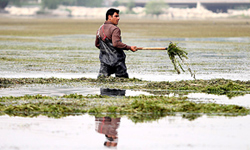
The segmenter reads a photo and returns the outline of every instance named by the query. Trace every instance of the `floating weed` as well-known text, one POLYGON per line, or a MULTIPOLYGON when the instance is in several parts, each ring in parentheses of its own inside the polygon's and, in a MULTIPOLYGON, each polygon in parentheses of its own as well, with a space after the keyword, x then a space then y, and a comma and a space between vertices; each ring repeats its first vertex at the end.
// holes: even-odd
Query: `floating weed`
POLYGON ((198 113, 185 113, 181 115, 183 116, 181 117, 188 119, 190 121, 192 121, 202 116, 202 114, 198 113))
POLYGON ((207 86, 204 90, 206 90, 210 92, 211 93, 222 92, 222 93, 230 91, 245 91, 249 89, 249 87, 244 86, 237 83, 238 82, 229 81, 227 82, 223 82, 225 83, 221 85, 221 84, 217 86, 213 86, 211 85, 207 86))
MULTIPOLYGON (((15 45, 9 45, 5 44, 7 45, 0 45, 0 49, 5 50, 10 50, 8 49, 15 50, 86 50, 86 48, 73 46, 66 46, 62 47, 58 46, 51 47, 47 46, 35 46, 17 45, 19 46, 15 45)), ((87 48, 90 49, 94 49, 92 48, 87 48)))
POLYGON ((34 96, 30 95, 26 95, 18 97, 8 96, 10 97, 0 97, 0 102, 11 101, 26 100, 39 100, 44 99, 42 100, 47 99, 55 99, 52 97, 47 96, 43 96, 39 94, 37 95, 32 95, 34 96))
POLYGON ((174 114, 162 114, 146 113, 138 113, 134 114, 127 114, 128 118, 133 122, 136 123, 151 122, 157 120, 158 120, 163 117, 172 115, 176 115, 174 114))
POLYGON ((115 83, 126 82, 134 83, 137 82, 144 82, 141 80, 136 78, 126 79, 128 78, 124 78, 106 77, 108 78, 101 77, 97 79, 89 78, 84 78, 86 77, 80 78, 75 78, 69 79, 50 77, 52 78, 0 78, 0 85, 4 85, 27 84, 50 84, 54 83, 56 84, 61 83, 78 82, 83 82, 106 83, 112 83, 117 82, 115 83))
POLYGON ((121 78, 109 77, 99 76, 101 77, 97 78, 96 82, 108 83, 112 82, 110 83, 117 82, 142 82, 142 80, 141 79, 133 78, 121 78))
MULTIPOLYGON (((200 92, 219 95, 226 95, 230 98, 236 96, 243 95, 250 92, 250 81, 242 81, 236 80, 236 81, 224 79, 199 80, 174 81, 174 82, 165 81, 157 82, 143 81, 139 79, 135 78, 130 79, 124 78, 119 78, 111 77, 105 78, 103 77, 95 79, 91 78, 73 78, 71 79, 57 78, 51 77, 53 78, 0 78, 0 88, 7 88, 12 87, 17 85, 38 84, 75 84, 77 83, 83 86, 88 86, 101 87, 117 89, 131 89, 136 90, 153 91, 152 94, 158 93, 159 96, 160 92, 162 95, 169 94, 169 92, 180 93, 187 92, 185 93, 196 92, 200 92)), ((68 95, 68 97, 72 96, 73 97, 77 95, 68 95)), ((97 97, 100 95, 96 95, 97 97)))
POLYGON ((1 110, 8 113, 13 112, 33 112, 31 111, 36 112, 40 111, 40 108, 38 106, 31 104, 27 104, 25 105, 15 105, 17 106, 10 105, 3 109, 1 110))
MULTIPOLYGON (((227 114, 244 115, 249 114, 250 110, 244 107, 239 106, 235 105, 224 105, 212 103, 198 103, 192 102, 187 100, 187 97, 178 97, 156 96, 147 96, 143 95, 137 96, 120 97, 119 99, 114 99, 113 97, 103 96, 93 95, 95 96, 85 96, 73 94, 62 96, 60 97, 44 97, 40 95, 19 97, 5 97, 1 99, 15 99, 15 102, 3 103, 5 102, 0 103, 0 112, 3 112, 7 114, 15 114, 20 113, 29 114, 33 113, 38 114, 56 114, 57 118, 60 114, 63 116, 74 114, 79 114, 83 113, 96 114, 108 113, 132 116, 133 119, 137 118, 139 122, 141 120, 140 116, 143 114, 150 114, 158 117, 150 117, 145 119, 147 120, 154 119, 174 113, 190 113, 221 114, 227 114), (91 105, 91 101, 95 101, 95 105, 91 105), (46 98, 46 100, 36 101, 38 99, 42 99, 46 98), (29 100, 24 103, 21 102, 27 99, 29 100)), ((185 118, 191 118, 195 119, 195 117, 187 116, 182 116, 185 118)))
POLYGON ((202 92, 214 94, 225 95, 231 95, 231 98, 234 94, 235 96, 239 95, 243 95, 245 90, 245 92, 249 92, 250 90, 250 82, 248 81, 238 81, 240 80, 235 81, 223 79, 214 79, 210 80, 194 80, 180 81, 170 82, 166 81, 158 82, 149 82, 145 85, 142 87, 145 89, 150 89, 161 90, 165 89, 170 90, 178 90, 182 91, 182 90, 186 91, 197 92, 202 92))
POLYGON ((15 61, 17 59, 13 58, 1 57, 0 56, 0 61, 15 61))

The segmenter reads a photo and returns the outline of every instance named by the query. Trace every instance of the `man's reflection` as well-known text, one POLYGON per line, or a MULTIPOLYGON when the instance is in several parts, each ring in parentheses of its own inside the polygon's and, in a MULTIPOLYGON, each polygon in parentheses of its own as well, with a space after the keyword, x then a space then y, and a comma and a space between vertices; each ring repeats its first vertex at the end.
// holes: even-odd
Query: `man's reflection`
POLYGON ((118 135, 117 130, 119 126, 120 122, 120 118, 115 118, 105 117, 97 118, 97 116, 95 120, 96 122, 96 130, 97 132, 105 135, 106 139, 105 143, 104 141, 104 146, 111 147, 116 147, 118 143, 118 135))
POLYGON ((101 88, 100 91, 101 95, 114 96, 125 96, 126 90, 114 89, 105 88, 101 88))
MULTIPOLYGON (((96 130, 97 132, 105 135, 106 139, 104 143, 104 146, 111 147, 116 147, 118 143, 118 135, 117 130, 119 126, 120 122, 120 118, 102 117, 97 117, 95 118, 96 126, 96 130)), ((117 89, 101 88, 100 91, 101 95, 114 96, 125 96, 126 91, 124 90, 117 89)))

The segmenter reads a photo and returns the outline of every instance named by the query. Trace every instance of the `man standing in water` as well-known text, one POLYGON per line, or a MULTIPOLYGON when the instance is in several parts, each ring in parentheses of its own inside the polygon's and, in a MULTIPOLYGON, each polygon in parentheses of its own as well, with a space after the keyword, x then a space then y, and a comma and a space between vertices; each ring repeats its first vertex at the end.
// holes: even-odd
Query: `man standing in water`
POLYGON ((122 44, 121 35, 121 30, 117 26, 120 19, 119 14, 119 10, 111 8, 106 13, 106 20, 102 26, 98 29, 96 37, 95 46, 100 49, 100 53, 99 57, 101 65, 100 64, 100 69, 98 77, 102 76, 107 77, 115 73, 115 76, 118 77, 129 78, 126 67, 125 60, 126 56, 123 50, 130 50, 134 52, 137 50, 137 46, 129 46, 123 43, 122 44))

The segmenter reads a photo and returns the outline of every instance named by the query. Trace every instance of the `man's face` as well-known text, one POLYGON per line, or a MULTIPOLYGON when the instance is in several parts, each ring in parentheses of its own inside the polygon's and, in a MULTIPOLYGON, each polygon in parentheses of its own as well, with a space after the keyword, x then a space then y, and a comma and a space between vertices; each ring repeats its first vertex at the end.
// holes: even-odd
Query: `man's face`
POLYGON ((118 13, 117 15, 116 11, 113 15, 114 16, 109 16, 109 21, 111 21, 114 25, 118 25, 119 20, 120 18, 118 13))

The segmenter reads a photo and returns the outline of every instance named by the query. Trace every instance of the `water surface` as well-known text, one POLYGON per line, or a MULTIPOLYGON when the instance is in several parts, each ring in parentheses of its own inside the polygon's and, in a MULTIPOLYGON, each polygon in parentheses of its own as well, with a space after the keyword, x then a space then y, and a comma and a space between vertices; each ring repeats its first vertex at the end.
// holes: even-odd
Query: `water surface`
MULTIPOLYGON (((117 133, 118 140, 116 141, 118 144, 116 148, 125 150, 130 149, 193 149, 198 150, 202 149, 225 150, 233 150, 237 149, 246 150, 250 148, 249 139, 249 134, 245 131, 249 131, 250 116, 237 117, 207 116, 205 115, 192 121, 182 118, 180 114, 175 116, 168 116, 157 121, 153 121, 148 123, 135 123, 125 117, 120 118, 119 126, 114 127, 109 130, 115 130, 117 133)), ((95 117, 87 115, 75 116, 71 116, 59 119, 48 118, 41 116, 34 118, 10 117, 5 115, 0 117, 0 141, 1 139, 0 148, 1 150, 20 149, 31 150, 38 149, 36 150, 45 149, 49 150, 56 149, 64 150, 73 149, 105 149, 104 144, 107 139, 103 133, 98 132, 98 123, 95 117)))
MULTIPOLYGON (((168 116, 155 121, 140 123, 134 123, 130 117, 121 117, 118 128, 112 128, 118 138, 116 149, 193 149, 233 150, 238 149, 245 150, 250 149, 248 130, 250 130, 250 115, 234 117, 217 116, 208 116, 208 114, 198 114, 199 117, 193 120, 184 119, 183 114, 177 114, 174 116, 168 116)), ((41 35, 37 36, 18 35, 20 36, 0 35, 0 77, 9 78, 47 78, 51 77, 66 78, 79 78, 84 77, 93 78, 97 78, 100 63, 98 59, 99 51, 94 45, 95 38, 94 34, 90 35, 80 34, 45 36, 46 32, 41 35)), ((106 149, 103 144, 107 140, 102 132, 98 132, 97 125, 101 122, 97 122, 94 116, 86 115, 70 116, 58 119, 41 116, 31 118, 17 117, 11 117, 7 115, 0 115, 0 149, 4 150, 23 149, 27 150, 42 149, 51 150, 58 149, 62 150, 77 149, 106 149)), ((167 47, 170 41, 176 43, 187 51, 189 59, 186 61, 196 73, 196 79, 207 79, 222 78, 234 80, 249 80, 250 70, 250 37, 220 37, 198 38, 173 38, 168 36, 157 38, 137 34, 139 30, 134 33, 123 32, 124 37, 123 42, 142 47, 167 47)), ((149 81, 170 81, 193 80, 189 73, 185 72, 179 75, 175 72, 166 51, 138 51, 134 53, 130 51, 125 51, 127 56, 126 60, 129 76, 149 81)), ((89 95, 102 94, 101 88, 91 87, 86 86, 60 85, 51 84, 49 85, 31 85, 17 86, 13 88, 0 88, 0 96, 10 96, 37 95, 59 96, 76 93, 84 95, 89 95)), ((188 100, 199 102, 212 102, 224 104, 236 104, 250 108, 250 97, 248 93, 244 95, 231 98, 216 95, 200 93, 187 93, 188 100)), ((128 90, 122 91, 125 96, 138 95, 142 94, 147 95, 152 95, 148 91, 128 90)), ((179 96, 170 92, 169 96, 179 96)), ((18 28, 23 30, 27 28, 18 28)), ((19 27, 15 23, 15 27, 19 27)))

